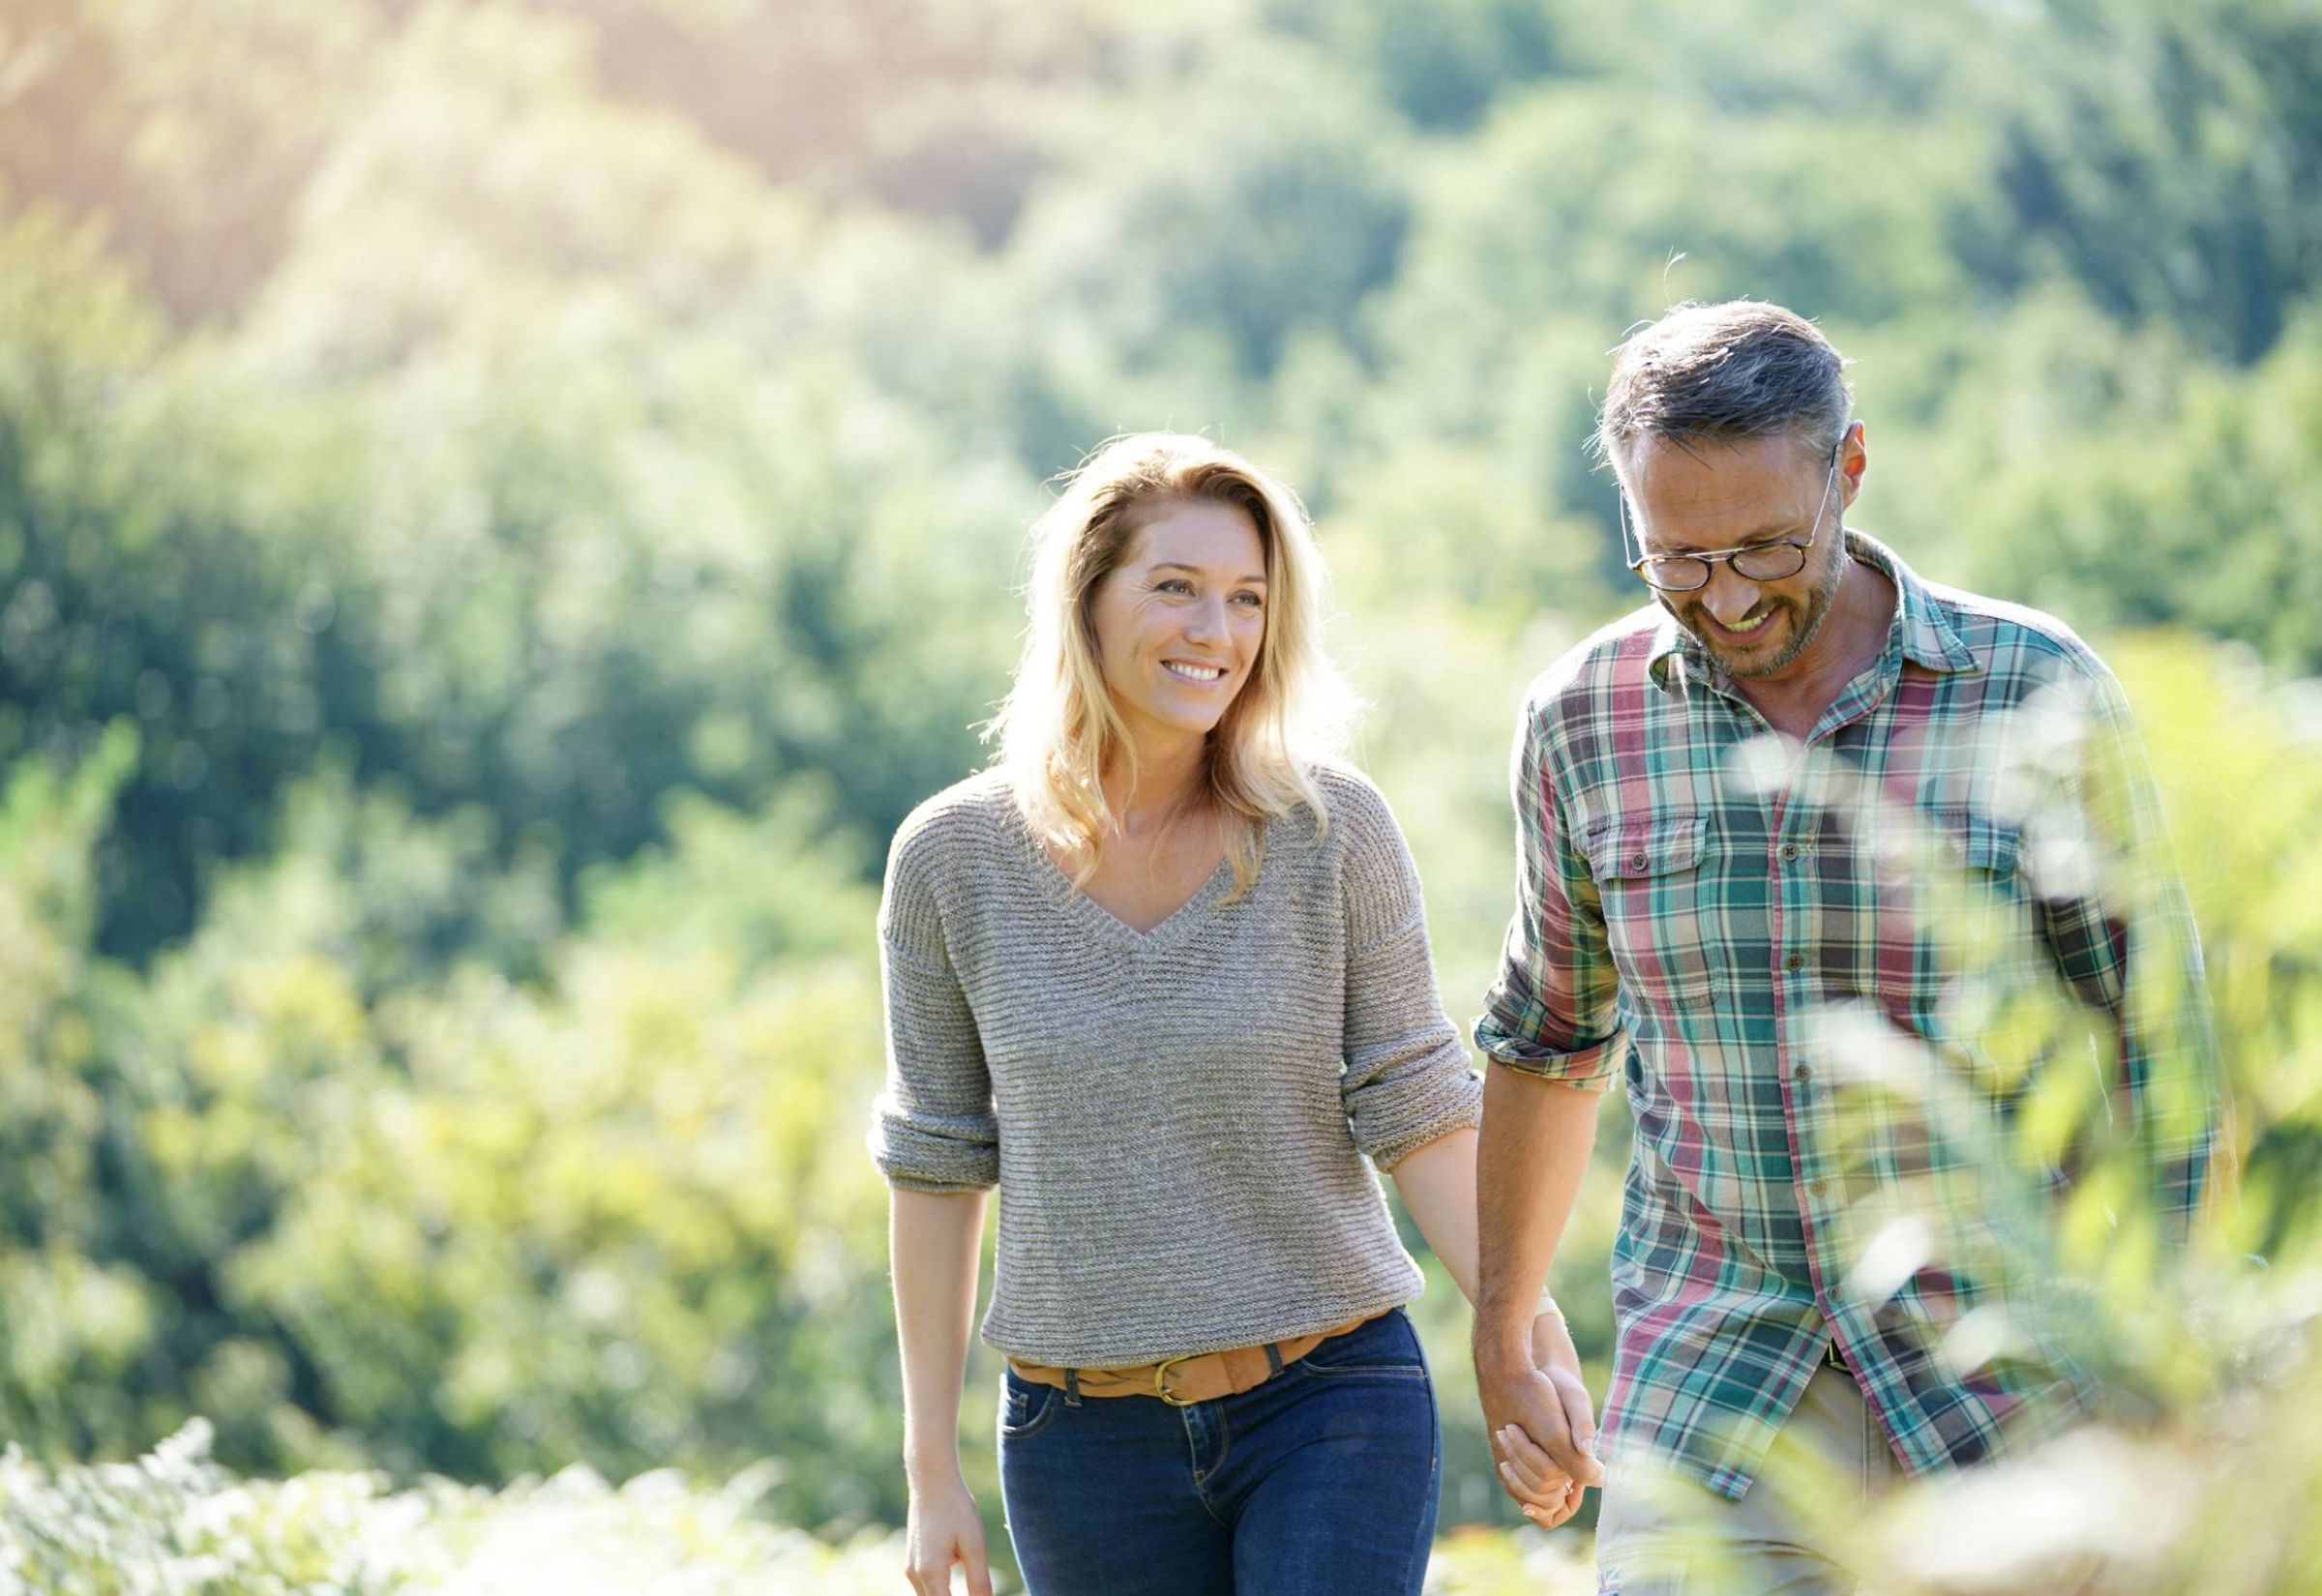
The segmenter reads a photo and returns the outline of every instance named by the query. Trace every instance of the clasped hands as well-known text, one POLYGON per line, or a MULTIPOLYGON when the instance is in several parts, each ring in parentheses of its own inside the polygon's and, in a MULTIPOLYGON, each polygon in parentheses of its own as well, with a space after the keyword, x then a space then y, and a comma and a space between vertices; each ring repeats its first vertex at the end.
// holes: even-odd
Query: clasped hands
POLYGON ((1532 1522, 1552 1530, 1577 1513, 1586 1488, 1603 1485, 1603 1468, 1593 1454, 1596 1425, 1578 1358, 1561 1313, 1551 1309, 1533 1319, 1525 1356, 1487 1338, 1480 1325, 1474 1348, 1477 1382, 1500 1481, 1532 1522))

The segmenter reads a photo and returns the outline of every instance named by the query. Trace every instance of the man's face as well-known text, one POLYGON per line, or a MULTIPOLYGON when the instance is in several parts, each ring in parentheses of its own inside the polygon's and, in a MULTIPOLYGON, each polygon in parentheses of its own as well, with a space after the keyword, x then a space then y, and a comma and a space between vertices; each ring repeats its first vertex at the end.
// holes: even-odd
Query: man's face
POLYGON ((1842 578, 1846 558, 1840 526, 1843 508, 1853 499, 1864 459, 1858 435, 1851 430, 1840 450, 1838 466, 1801 438, 1783 435, 1729 443, 1645 437, 1631 447, 1624 472, 1632 522, 1646 556, 1726 550, 1749 545, 1813 541, 1801 570, 1780 580, 1751 580, 1724 560, 1712 562, 1709 584, 1694 591, 1655 594, 1664 606, 1736 679, 1779 677, 1799 661, 1824 624, 1842 578))

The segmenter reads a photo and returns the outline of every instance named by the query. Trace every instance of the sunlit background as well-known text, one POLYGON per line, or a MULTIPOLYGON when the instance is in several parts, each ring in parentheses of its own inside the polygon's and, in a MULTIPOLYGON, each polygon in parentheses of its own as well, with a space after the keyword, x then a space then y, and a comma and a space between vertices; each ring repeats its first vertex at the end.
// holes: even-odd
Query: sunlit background
MULTIPOLYGON (((914 802, 974 767, 1019 635, 1023 536, 1057 473, 1120 429, 1206 430, 1303 492, 1337 579, 1335 641, 1371 701, 1358 754, 1393 801, 1420 862, 1449 1012, 1474 1015, 1510 905, 1505 755, 1522 684, 1591 628, 1637 602, 1583 437, 1622 330, 1682 299, 1754 295, 1812 314, 1852 357, 1872 468, 1853 517, 1929 576, 2050 608, 2099 643, 2139 703, 2206 937, 2235 1098, 2228 1166, 2194 1267, 2155 1333, 2145 1423, 2056 1490, 2092 1524, 2054 1556, 2100 1556, 2119 1513, 2179 1489, 2199 1505, 2118 1588, 2322 1588, 2322 1444, 2277 1416, 2322 1384, 2309 1351, 2322 1160, 2322 13, 2311 0, 1992 0, 1917 5, 1704 0, 0 0, 0 1529, 44 1589, 99 1590, 135 1560, 211 1556, 210 1589, 900 1589, 900 1410, 878 1184, 862 1139, 881 1063, 873 915, 886 838, 914 802), (70 1466, 148 1456, 134 1476, 70 1466)), ((1420 1308, 1446 1414, 1443 1590, 1588 1589, 1586 1530, 1511 1532, 1478 1433, 1460 1300, 1440 1272, 1420 1308)), ((1556 1282, 1602 1388, 1622 1126, 1616 1104, 1556 1282)), ((985 1351, 968 1398, 967 1464, 1000 1547, 985 1351)), ((1927 1588, 2049 1588, 2002 1552, 1967 1571, 1905 1564, 1927 1588)))

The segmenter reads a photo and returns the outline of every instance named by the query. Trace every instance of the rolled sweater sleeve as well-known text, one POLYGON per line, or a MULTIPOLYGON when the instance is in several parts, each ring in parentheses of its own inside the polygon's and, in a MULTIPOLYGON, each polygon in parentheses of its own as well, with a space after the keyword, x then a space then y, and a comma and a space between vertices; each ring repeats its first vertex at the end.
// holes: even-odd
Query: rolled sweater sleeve
POLYGON ((998 1180, 998 1131, 980 1033, 948 954, 938 884, 938 838, 917 814, 899 833, 891 850, 878 920, 885 1034, 885 1087, 876 1102, 869 1142, 872 1158, 892 1187, 940 1193, 990 1189, 998 1180))
POLYGON ((1342 859, 1341 874, 1347 937, 1342 1097, 1356 1146, 1382 1167, 1390 1167, 1410 1153, 1451 1131, 1480 1123, 1481 1088, 1444 1009, 1432 966, 1419 879, 1405 841, 1384 797, 1364 780, 1344 772, 1328 787, 1342 859))

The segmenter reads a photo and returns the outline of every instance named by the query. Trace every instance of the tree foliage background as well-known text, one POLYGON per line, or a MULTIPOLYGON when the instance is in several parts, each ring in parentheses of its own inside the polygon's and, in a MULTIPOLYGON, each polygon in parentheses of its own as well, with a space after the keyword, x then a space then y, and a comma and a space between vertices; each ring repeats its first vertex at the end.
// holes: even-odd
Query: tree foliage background
MULTIPOLYGON (((1022 539, 1055 474, 1118 429, 1204 429, 1279 471, 1310 500, 1339 585, 1336 640, 1373 702, 1360 750, 1414 839, 1452 1013, 1474 1012, 1509 903, 1503 754, 1522 682, 1628 604, 1606 481, 1580 450, 1612 343, 1678 298, 1770 297, 1816 316, 1852 356, 1875 467, 1855 517, 1929 576, 2047 607, 2109 643, 2143 709, 2208 941, 2233 1079, 2227 1250, 2303 1268, 2317 1253, 2307 1201, 2322 1175, 2322 17, 2310 0, 1992 0, 1937 5, 1384 0, 7 0, 0 22, 0 1433, 47 1461, 134 1456, 201 1414, 236 1469, 373 1468, 492 1483, 580 1461, 616 1479, 666 1464, 713 1480, 767 1457, 775 1516, 816 1529, 899 1521, 898 1413, 877 1184, 860 1147, 879 1052, 871 919, 885 837, 915 800, 971 768, 1018 636, 1022 539)), ((1444 1282, 1424 1307, 1451 1429, 1446 1522, 1503 1515, 1464 1399, 1464 1313, 1444 1282)), ((1559 1268, 1589 1355, 1607 1354, 1608 1165, 1559 1268)))

